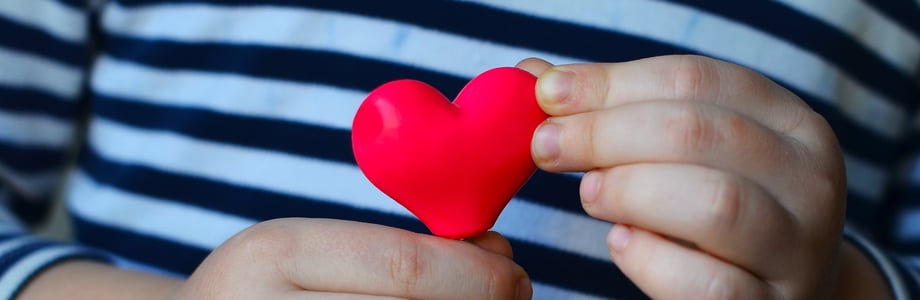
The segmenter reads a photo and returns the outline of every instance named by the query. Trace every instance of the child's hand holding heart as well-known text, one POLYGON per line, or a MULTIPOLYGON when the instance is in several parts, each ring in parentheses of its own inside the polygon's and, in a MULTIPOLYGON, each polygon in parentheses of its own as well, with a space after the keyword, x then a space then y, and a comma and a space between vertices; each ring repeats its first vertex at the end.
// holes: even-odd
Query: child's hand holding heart
POLYGON ((655 299, 817 299, 823 297, 861 297, 858 293, 841 292, 847 287, 867 294, 876 300, 888 293, 877 272, 863 255, 842 241, 846 183, 842 156, 834 134, 824 119, 792 93, 755 72, 733 64, 697 56, 668 56, 614 64, 581 64, 552 67, 547 63, 531 59, 518 65, 540 75, 536 90, 540 107, 551 116, 537 129, 532 143, 533 157, 539 167, 549 171, 586 171, 580 190, 583 208, 595 218, 617 223, 607 237, 613 261, 643 290, 655 299))

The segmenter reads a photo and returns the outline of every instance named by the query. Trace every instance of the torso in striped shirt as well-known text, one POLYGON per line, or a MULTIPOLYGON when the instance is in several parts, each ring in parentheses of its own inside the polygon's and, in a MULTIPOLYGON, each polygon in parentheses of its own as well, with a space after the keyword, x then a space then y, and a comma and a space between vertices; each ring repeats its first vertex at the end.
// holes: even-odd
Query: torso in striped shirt
MULTIPOLYGON (((347 219, 391 225, 425 233, 425 228, 404 209, 374 188, 356 168, 349 143, 351 118, 367 91, 386 81, 407 77, 428 82, 450 95, 456 93, 469 78, 489 68, 511 65, 526 57, 538 56, 557 64, 584 61, 620 61, 665 54, 702 54, 752 67, 801 96, 832 123, 844 148, 850 183, 850 218, 869 231, 880 229, 884 196, 920 95, 916 85, 919 44, 918 21, 898 17, 889 4, 852 1, 774 1, 742 2, 712 1, 428 1, 245 1, 241 0, 179 1, 126 0, 103 3, 100 12, 99 56, 92 63, 89 94, 91 112, 88 133, 66 195, 76 223, 78 241, 124 256, 128 264, 139 264, 181 274, 190 273, 210 250, 243 228, 262 220, 286 216, 347 219)), ((534 279, 536 298, 637 297, 642 294, 610 263, 604 238, 611 225, 590 218, 582 211, 578 198, 579 175, 538 172, 510 203, 494 228, 511 240, 516 259, 534 279)), ((62 72, 53 80, 78 80, 79 76, 62 72)), ((0 52, 0 61, 18 58, 0 52)))

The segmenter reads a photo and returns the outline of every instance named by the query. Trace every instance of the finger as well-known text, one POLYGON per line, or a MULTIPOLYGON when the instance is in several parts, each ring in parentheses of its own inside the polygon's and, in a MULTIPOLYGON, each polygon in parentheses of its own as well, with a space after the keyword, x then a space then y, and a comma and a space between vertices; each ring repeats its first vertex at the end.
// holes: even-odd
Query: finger
POLYGON ((532 57, 523 60, 516 65, 517 68, 523 69, 527 71, 535 76, 538 76, 553 66, 552 64, 544 60, 539 58, 532 57))
POLYGON ((625 223, 690 242, 705 252, 742 267, 762 278, 776 278, 789 267, 781 262, 792 261, 794 251, 790 250, 791 245, 774 242, 778 240, 795 240, 794 220, 791 215, 768 194, 755 184, 740 176, 696 165, 651 163, 647 164, 632 164, 610 169, 595 170, 586 174, 582 181, 581 192, 582 203, 587 213, 596 218, 616 223, 625 223))
POLYGON ((498 233, 493 231, 489 231, 480 235, 466 239, 464 240, 493 253, 501 255, 510 259, 513 259, 513 254, 510 242, 498 233))
POLYGON ((766 186, 768 192, 778 195, 786 195, 770 188, 795 188, 784 185, 799 178, 788 178, 789 170, 809 164, 800 162, 800 149, 774 132, 733 112, 711 104, 673 101, 651 101, 624 105, 615 109, 551 118, 539 126, 534 136, 532 148, 534 160, 540 168, 550 171, 583 171, 641 162, 659 162, 697 164, 733 172, 766 186))
MULTIPOLYGON (((306 290, 390 296, 417 299, 509 299, 521 294, 529 294, 531 288, 529 280, 522 268, 506 257, 487 251, 469 243, 430 236, 378 225, 337 220, 307 219, 289 219, 285 222, 297 222, 296 226, 287 226, 279 229, 282 235, 293 237, 288 245, 283 246, 286 260, 278 262, 278 266, 290 281, 306 290)), ((280 234, 269 232, 268 236, 280 234)))
POLYGON ((656 57, 621 63, 599 64, 579 64, 556 66, 540 75, 537 86, 537 98, 544 111, 551 115, 567 115, 610 108, 627 103, 656 100, 702 101, 727 107, 762 123, 769 128, 785 133, 791 131, 798 126, 811 110, 806 104, 792 93, 752 70, 733 64, 700 56, 684 55, 656 57))
POLYGON ((750 274, 734 266, 702 253, 676 244, 650 232, 634 227, 618 224, 613 227, 608 237, 608 243, 613 260, 624 274, 649 296, 654 299, 767 299, 776 294, 769 286, 750 274))

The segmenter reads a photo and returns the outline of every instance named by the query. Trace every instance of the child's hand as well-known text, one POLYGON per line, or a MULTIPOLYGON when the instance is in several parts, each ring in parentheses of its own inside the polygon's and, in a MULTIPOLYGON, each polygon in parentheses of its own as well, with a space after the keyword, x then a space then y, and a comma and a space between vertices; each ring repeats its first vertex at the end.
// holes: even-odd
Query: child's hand
POLYGON ((540 75, 536 93, 542 109, 552 116, 535 132, 532 155, 540 168, 550 171, 588 171, 581 184, 582 205, 591 216, 618 224, 607 237, 613 262, 652 298, 681 299, 752 299, 771 298, 810 299, 831 295, 837 276, 845 202, 845 173, 836 138, 826 121, 792 93, 755 72, 736 65, 697 56, 667 56, 614 64, 582 64, 550 67, 532 59, 518 65, 540 75))
POLYGON ((509 259, 511 251, 508 241, 495 233, 488 233, 466 242, 445 239, 382 226, 337 220, 305 219, 279 219, 258 224, 244 231, 217 248, 199 267, 179 291, 178 298, 201 299, 471 299, 530 299, 530 283, 522 268, 509 259))

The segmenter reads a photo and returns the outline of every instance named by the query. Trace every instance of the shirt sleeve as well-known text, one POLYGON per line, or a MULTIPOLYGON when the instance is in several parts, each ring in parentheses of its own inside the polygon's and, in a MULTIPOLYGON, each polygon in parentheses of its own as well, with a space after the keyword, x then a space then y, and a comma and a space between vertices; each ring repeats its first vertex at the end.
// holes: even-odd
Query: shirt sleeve
MULTIPOLYGON (((884 228, 877 238, 871 241, 851 226, 845 232, 845 238, 858 247, 871 258, 879 270, 883 272, 888 279, 892 294, 898 299, 915 299, 920 297, 920 250, 920 114, 914 111, 901 144, 898 164, 889 174, 891 178, 884 203, 886 209, 877 227, 884 228)), ((920 88, 920 64, 913 71, 918 90, 920 88)), ((915 108, 920 98, 914 101, 915 108)))
POLYGON ((105 254, 92 249, 47 240, 28 234, 28 225, 41 221, 50 209, 55 192, 61 184, 74 145, 77 141, 81 104, 80 97, 90 56, 89 30, 90 18, 88 0, 2 0, 0 4, 0 205, 0 299, 11 299, 31 277, 52 264, 66 259, 79 258, 107 260, 105 254))
POLYGON ((916 272, 918 266, 914 264, 900 255, 890 251, 886 251, 875 244, 871 242, 856 230, 849 227, 844 231, 844 239, 854 245, 868 257, 869 257, 876 269, 880 271, 887 281, 889 288, 894 299, 914 299, 920 295, 920 281, 916 272))

